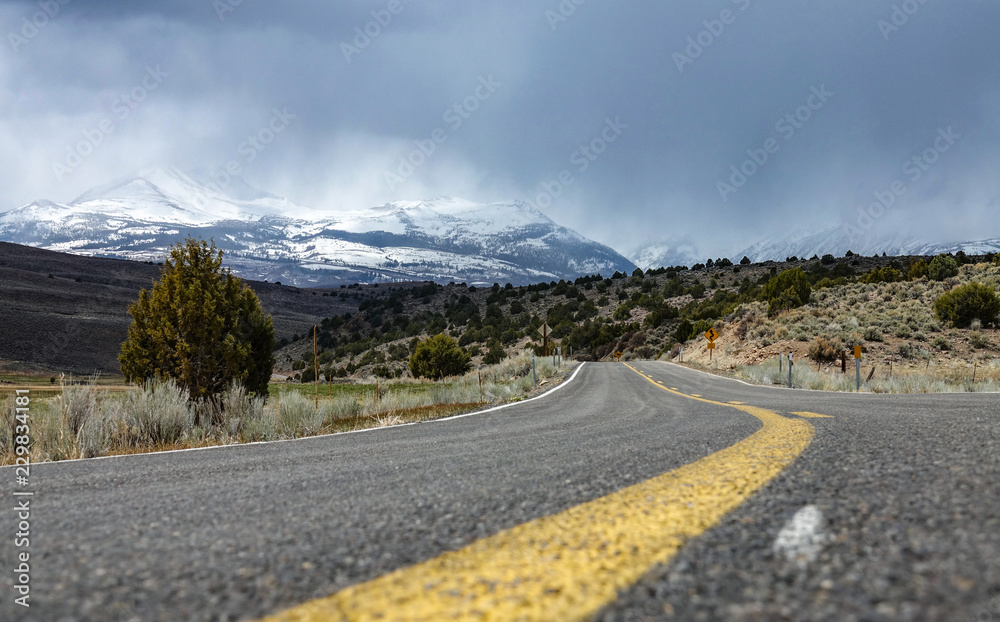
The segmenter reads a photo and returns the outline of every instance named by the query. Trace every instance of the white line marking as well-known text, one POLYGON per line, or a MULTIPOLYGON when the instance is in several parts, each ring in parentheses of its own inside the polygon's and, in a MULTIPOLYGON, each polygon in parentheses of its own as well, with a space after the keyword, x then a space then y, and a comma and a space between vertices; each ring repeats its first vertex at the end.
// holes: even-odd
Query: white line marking
MULTIPOLYGON (((370 428, 290 439, 221 445, 143 453, 94 457, 93 458, 64 460, 36 463, 32 466, 43 465, 51 465, 100 460, 145 457, 178 453, 238 448, 261 445, 296 442, 351 434, 368 433, 381 431, 424 423, 439 423, 467 417, 480 415, 538 400, 548 396, 567 385, 573 380, 587 362, 582 362, 567 380, 540 395, 526 400, 505 404, 487 409, 444 418, 427 421, 406 423, 391 426, 370 428)), ((15 465, 5 465, 0 468, 14 468, 15 465)))
POLYGON ((823 531, 823 514, 815 505, 807 505, 798 511, 781 529, 771 549, 777 554, 783 555, 787 561, 796 563, 800 568, 804 568, 815 559, 829 539, 828 535, 823 531))

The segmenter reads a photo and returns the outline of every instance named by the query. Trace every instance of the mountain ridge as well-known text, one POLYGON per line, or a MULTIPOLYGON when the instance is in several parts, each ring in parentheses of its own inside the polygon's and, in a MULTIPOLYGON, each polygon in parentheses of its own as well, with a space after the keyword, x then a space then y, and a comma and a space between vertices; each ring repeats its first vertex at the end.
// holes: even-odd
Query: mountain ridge
POLYGON ((450 281, 489 284, 495 282, 530 283, 573 278, 599 272, 632 271, 636 266, 621 254, 556 223, 524 202, 481 204, 458 198, 440 197, 427 201, 397 201, 362 210, 327 212, 299 205, 236 180, 224 189, 207 176, 170 169, 146 169, 134 175, 89 190, 67 205, 43 199, 0 214, 0 239, 83 255, 113 257, 144 261, 160 261, 170 245, 188 235, 214 239, 234 272, 252 280, 276 280, 307 287, 333 286, 357 282, 450 281))

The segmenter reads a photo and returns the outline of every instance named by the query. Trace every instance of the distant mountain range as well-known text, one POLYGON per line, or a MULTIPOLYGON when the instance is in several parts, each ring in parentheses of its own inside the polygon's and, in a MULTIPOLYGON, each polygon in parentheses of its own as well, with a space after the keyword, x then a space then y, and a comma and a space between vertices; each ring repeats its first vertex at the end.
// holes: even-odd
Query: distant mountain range
MULTIPOLYGON (((782 261, 790 257, 808 258, 828 254, 843 256, 849 251, 866 256, 886 254, 890 256, 915 255, 932 255, 962 251, 970 255, 980 255, 988 253, 1000 253, 1000 238, 960 242, 936 242, 899 234, 885 237, 872 229, 860 235, 852 235, 841 228, 832 228, 816 232, 797 231, 787 235, 767 238, 745 248, 734 251, 726 256, 736 263, 745 256, 755 263, 767 261, 782 261)), ((700 253, 692 242, 687 240, 680 242, 648 243, 629 253, 630 258, 643 269, 675 265, 692 265, 706 262, 709 257, 700 253)))
POLYGON ((365 210, 330 213, 305 207, 235 180, 222 188, 207 175, 160 168, 146 170, 114 183, 92 189, 70 203, 61 204, 43 200, 0 214, 0 240, 82 255, 122 258, 143 261, 162 261, 168 247, 188 235, 213 239, 225 253, 225 263, 242 277, 310 287, 355 283, 420 281, 523 284, 634 270, 636 265, 615 251, 556 223, 524 203, 479 204, 446 196, 429 201, 395 202, 365 210))
MULTIPOLYGON (((225 253, 225 263, 244 278, 308 287, 329 287, 343 284, 418 281, 526 284, 620 271, 702 263, 708 259, 689 238, 659 240, 641 245, 626 256, 558 224, 523 202, 480 204, 445 196, 429 201, 400 201, 363 210, 330 212, 306 207, 247 185, 237 178, 222 187, 207 174, 157 167, 91 190, 66 205, 42 200, 0 214, 0 240, 75 254, 161 262, 169 246, 189 235, 213 240, 225 253)), ((963 250, 969 255, 1000 251, 1000 238, 966 242, 937 242, 896 234, 886 237, 873 229, 855 237, 839 227, 820 231, 801 231, 765 239, 727 255, 734 263, 745 255, 755 262, 829 254, 842 257, 848 250, 864 255, 926 255, 963 250)))

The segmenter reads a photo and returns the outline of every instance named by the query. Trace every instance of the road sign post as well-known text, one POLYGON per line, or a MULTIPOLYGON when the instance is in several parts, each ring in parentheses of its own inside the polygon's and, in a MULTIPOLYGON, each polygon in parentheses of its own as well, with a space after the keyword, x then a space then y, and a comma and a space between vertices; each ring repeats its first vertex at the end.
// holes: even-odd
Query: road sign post
POLYGON ((538 385, 536 367, 535 361, 535 357, 533 354, 532 359, 532 371, 534 387, 537 388, 538 385))
POLYGON ((860 392, 861 384, 861 371, 860 373, 861 354, 862 354, 860 345, 856 345, 854 348, 854 356, 856 364, 856 379, 857 391, 860 392))
POLYGON ((710 353, 710 361, 712 360, 713 352, 716 347, 715 342, 719 335, 714 328, 709 328, 704 335, 708 341, 708 349, 710 353))
POLYGON ((793 364, 793 355, 791 350, 788 355, 788 367, 789 379, 788 383, 789 388, 793 388, 792 370, 793 364))
POLYGON ((544 323, 539 327, 538 332, 542 335, 543 341, 543 351, 542 355, 545 356, 549 355, 548 348, 548 338, 550 331, 550 327, 548 327, 547 323, 544 323))

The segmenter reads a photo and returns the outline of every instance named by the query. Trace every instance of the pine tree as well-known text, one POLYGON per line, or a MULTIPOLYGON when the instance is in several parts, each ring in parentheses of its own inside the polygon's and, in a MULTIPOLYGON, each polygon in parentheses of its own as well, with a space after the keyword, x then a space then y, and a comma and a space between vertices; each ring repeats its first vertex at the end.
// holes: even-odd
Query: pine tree
POLYGON ((222 253, 214 244, 189 238, 171 248, 159 280, 153 284, 151 291, 142 290, 138 300, 128 308, 133 320, 118 358, 123 375, 129 382, 145 382, 152 379, 172 379, 188 391, 192 400, 214 399, 236 381, 242 383, 248 392, 266 397, 273 365, 274 329, 271 317, 264 312, 256 295, 227 269, 222 269, 222 253))

